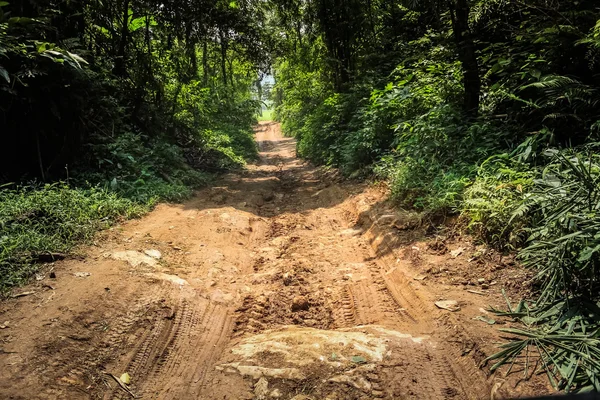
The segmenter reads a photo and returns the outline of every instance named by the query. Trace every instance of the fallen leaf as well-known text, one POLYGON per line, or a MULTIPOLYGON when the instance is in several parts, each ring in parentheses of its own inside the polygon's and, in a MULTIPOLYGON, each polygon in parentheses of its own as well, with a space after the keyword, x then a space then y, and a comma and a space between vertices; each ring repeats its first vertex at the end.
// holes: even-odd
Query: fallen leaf
POLYGON ((475 320, 479 320, 484 322, 490 325, 492 325, 496 323, 496 321, 494 319, 488 318, 481 316, 479 316, 474 318, 475 320))
POLYGON ((459 311, 461 309, 457 301, 453 300, 443 300, 445 301, 441 301, 435 302, 435 304, 438 308, 446 310, 453 312, 459 311))
POLYGON ((2 324, 0 324, 0 329, 5 329, 9 328, 9 321, 6 321, 2 324))
POLYGON ((467 290, 467 292, 479 295, 486 295, 486 293, 484 292, 473 290, 467 290))
POLYGON ((352 362, 357 363, 366 363, 367 361, 364 357, 360 356, 353 356, 351 359, 352 362))
POLYGON ((450 252, 451 256, 454 258, 458 257, 459 255, 463 253, 464 249, 465 248, 461 247, 459 248, 454 250, 450 252))
POLYGON ((420 281, 427 279, 426 278, 426 276, 424 275, 419 275, 412 278, 415 280, 420 281))
POLYGON ((131 382, 131 376, 126 372, 122 374, 119 379, 121 379, 119 380, 125 384, 129 385, 131 382))

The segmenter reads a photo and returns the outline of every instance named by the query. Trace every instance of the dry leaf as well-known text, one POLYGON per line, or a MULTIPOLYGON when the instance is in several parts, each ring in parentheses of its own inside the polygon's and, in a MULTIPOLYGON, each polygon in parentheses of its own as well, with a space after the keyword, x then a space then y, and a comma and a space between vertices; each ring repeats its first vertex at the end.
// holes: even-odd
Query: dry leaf
POLYGON ((120 379, 120 381, 127 385, 131 383, 131 376, 126 372, 122 374, 119 379, 120 379))
POLYGON ((459 255, 463 253, 464 249, 465 248, 461 247, 457 249, 450 252, 451 256, 454 258, 458 257, 459 255))
POLYGON ((35 291, 29 291, 27 292, 23 292, 12 296, 10 297, 15 298, 27 296, 35 293, 35 291))

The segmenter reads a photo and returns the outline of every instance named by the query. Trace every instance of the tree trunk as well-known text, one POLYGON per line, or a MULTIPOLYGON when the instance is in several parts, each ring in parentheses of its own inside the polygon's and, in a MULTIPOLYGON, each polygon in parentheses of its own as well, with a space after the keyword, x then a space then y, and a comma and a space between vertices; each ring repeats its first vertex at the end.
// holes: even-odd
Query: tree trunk
POLYGON ((479 74, 479 69, 474 42, 469 25, 469 20, 470 8, 468 4, 468 0, 456 0, 456 4, 453 0, 448 1, 454 36, 457 45, 459 60, 461 61, 463 72, 464 96, 464 111, 469 115, 476 117, 479 111, 481 84, 481 80, 479 74))
POLYGON ((190 70, 188 75, 190 80, 194 79, 198 77, 198 69, 196 49, 196 42, 192 39, 193 23, 188 21, 186 28, 186 48, 190 62, 190 70))
POLYGON ((129 30, 129 0, 123 0, 121 35, 117 55, 113 72, 118 76, 123 76, 126 74, 125 59, 129 30))
POLYGON ((206 87, 208 83, 208 72, 209 74, 208 67, 208 55, 207 40, 205 39, 203 43, 202 57, 203 73, 203 86, 206 87))
POLYGON ((222 77, 224 85, 227 86, 227 69, 226 62, 227 52, 227 48, 224 35, 222 31, 220 31, 220 35, 221 55, 221 61, 222 77))

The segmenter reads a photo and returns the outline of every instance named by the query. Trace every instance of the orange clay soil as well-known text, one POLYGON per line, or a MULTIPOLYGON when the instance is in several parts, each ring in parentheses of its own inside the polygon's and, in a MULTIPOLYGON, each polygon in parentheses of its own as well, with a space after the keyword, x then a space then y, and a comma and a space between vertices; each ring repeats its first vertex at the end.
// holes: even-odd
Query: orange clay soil
POLYGON ((315 399, 499 399, 547 393, 549 388, 540 376, 522 382, 522 372, 489 374, 489 366, 481 363, 502 339, 497 329, 503 322, 485 310, 490 305, 503 307, 502 287, 516 297, 530 277, 517 266, 463 240, 427 236, 418 215, 397 211, 386 202, 385 190, 340 180, 295 158, 295 140, 282 137, 278 123, 262 123, 255 131, 262 158, 246 170, 223 177, 214 187, 201 190, 186 204, 162 204, 142 219, 130 221, 97 236, 97 245, 80 250, 85 257, 57 262, 46 270, 46 276, 13 294, 34 293, 0 302, 0 363, 0 399, 315 399), (454 312, 435 307, 439 300, 455 300, 454 312), (127 372, 131 383, 119 385, 117 379, 127 372))

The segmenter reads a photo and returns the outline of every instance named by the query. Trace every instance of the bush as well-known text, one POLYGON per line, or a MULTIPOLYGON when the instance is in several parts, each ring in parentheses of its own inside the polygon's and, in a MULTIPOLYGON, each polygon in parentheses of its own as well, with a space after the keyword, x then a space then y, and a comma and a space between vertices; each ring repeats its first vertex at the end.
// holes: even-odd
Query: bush
POLYGON ((479 168, 473 184, 465 191, 464 200, 461 207, 461 213, 468 222, 469 229, 479 237, 496 248, 502 250, 514 250, 520 248, 527 238, 526 229, 531 223, 524 204, 524 199, 533 184, 534 172, 530 165, 516 161, 508 155, 494 156, 484 162, 479 168))
POLYGON ((530 194, 526 197, 525 204, 537 218, 529 231, 528 246, 521 251, 519 255, 525 265, 538 269, 538 279, 542 286, 542 293, 538 302, 545 303, 566 296, 584 296, 588 298, 599 298, 598 287, 600 277, 600 155, 592 153, 587 154, 573 150, 549 151, 552 159, 535 182, 530 194))
POLYGON ((392 198, 404 207, 412 207, 430 212, 453 212, 460 209, 464 191, 469 186, 476 175, 478 164, 484 159, 498 151, 498 141, 506 132, 487 122, 464 123, 459 112, 448 106, 439 106, 411 120, 403 122, 396 132, 396 146, 393 157, 388 157, 387 162, 377 168, 378 173, 384 173, 391 181, 392 198))
POLYGON ((536 281, 540 289, 539 296, 532 305, 522 301, 515 309, 509 303, 509 311, 498 313, 515 318, 524 324, 525 328, 503 330, 516 336, 511 342, 502 345, 502 350, 488 358, 497 361, 492 370, 506 363, 514 364, 526 352, 524 362, 529 363, 529 346, 535 347, 551 382, 556 388, 571 391, 600 391, 600 343, 598 339, 600 308, 600 269, 600 170, 600 156, 596 154, 597 144, 584 148, 546 151, 550 158, 547 165, 537 173, 520 207, 513 213, 513 217, 523 212, 529 213, 527 246, 519 252, 519 257, 525 265, 538 271, 536 281))

